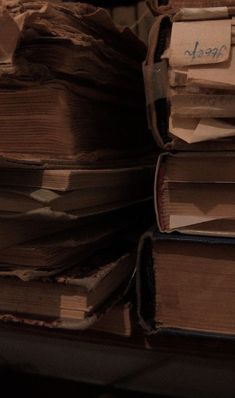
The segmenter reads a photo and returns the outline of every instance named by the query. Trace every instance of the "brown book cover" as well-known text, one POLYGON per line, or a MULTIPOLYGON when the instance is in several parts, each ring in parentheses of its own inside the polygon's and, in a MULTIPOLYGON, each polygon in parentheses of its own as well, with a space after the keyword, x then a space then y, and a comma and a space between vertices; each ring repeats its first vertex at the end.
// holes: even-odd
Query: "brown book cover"
POLYGON ((84 219, 83 223, 74 223, 72 228, 67 228, 59 232, 50 234, 50 229, 44 237, 27 241, 23 243, 0 250, 0 276, 15 276, 24 281, 34 280, 40 278, 58 274, 67 269, 73 265, 80 264, 89 259, 93 256, 96 257, 96 252, 102 250, 104 253, 111 245, 119 243, 116 251, 125 247, 129 248, 136 244, 143 231, 152 224, 153 214, 153 209, 150 203, 146 203, 129 208, 104 214, 99 216, 93 216, 84 219))
POLYGON ((186 331, 190 332, 235 335, 234 325, 235 303, 233 286, 235 275, 234 261, 235 257, 235 240, 231 238, 202 237, 197 235, 163 234, 153 230, 146 233, 143 237, 140 244, 137 277, 138 299, 138 311, 142 326, 150 332, 186 331))
POLYGON ((126 291, 132 278, 132 274, 135 267, 135 254, 125 254, 119 255, 110 249, 103 253, 98 254, 81 264, 73 267, 57 276, 36 281, 24 282, 18 279, 8 277, 0 279, 1 290, 1 319, 8 320, 20 319, 25 320, 25 323, 36 323, 53 328, 83 329, 88 327, 98 319, 102 313, 115 304, 126 291))

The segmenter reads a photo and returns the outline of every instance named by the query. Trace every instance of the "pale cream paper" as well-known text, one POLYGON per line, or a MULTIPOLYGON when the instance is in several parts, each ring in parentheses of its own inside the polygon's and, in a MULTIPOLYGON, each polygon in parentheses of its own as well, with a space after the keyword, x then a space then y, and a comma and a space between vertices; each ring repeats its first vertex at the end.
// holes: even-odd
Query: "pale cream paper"
POLYGON ((225 62, 212 67, 213 66, 203 66, 193 67, 188 69, 187 80, 187 84, 196 84, 202 86, 209 86, 215 88, 228 88, 235 89, 235 47, 232 47, 230 56, 229 60, 225 62))
POLYGON ((170 118, 170 132, 174 135, 190 144, 199 142, 219 139, 228 137, 235 136, 235 126, 227 123, 220 120, 212 119, 200 119, 202 120, 194 119, 174 118, 170 118))
POLYGON ((177 22, 173 23, 170 47, 170 57, 169 62, 171 66, 181 66, 205 64, 213 64, 226 61, 229 57, 231 45, 231 19, 223 19, 225 20, 207 21, 177 22))
MULTIPOLYGON (((209 217, 203 216, 205 217, 200 216, 176 215, 171 215, 169 218, 169 229, 174 230, 180 228, 186 227, 190 227, 190 226, 202 223, 220 219, 219 217, 209 217)), ((222 216, 221 219, 223 218, 222 216)))

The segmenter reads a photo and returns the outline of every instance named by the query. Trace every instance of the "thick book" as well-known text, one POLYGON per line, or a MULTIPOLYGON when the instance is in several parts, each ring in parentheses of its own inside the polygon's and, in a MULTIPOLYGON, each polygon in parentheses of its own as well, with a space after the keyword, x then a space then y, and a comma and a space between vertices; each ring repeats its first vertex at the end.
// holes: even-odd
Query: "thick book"
POLYGON ((80 264, 93 256, 95 257, 100 250, 105 251, 109 249, 113 244, 118 244, 117 251, 124 247, 129 248, 134 246, 143 232, 151 225, 153 216, 153 209, 150 203, 143 204, 98 216, 89 217, 82 223, 74 223, 72 228, 67 228, 59 232, 49 234, 49 232, 43 237, 37 239, 33 239, 20 244, 11 246, 6 249, 2 248, 0 251, 0 277, 5 276, 15 276, 25 281, 34 280, 40 278, 58 274, 73 265, 80 264))
POLYGON ((235 236, 235 210, 234 206, 235 200, 235 195, 234 154, 227 152, 216 152, 202 153, 192 153, 164 154, 159 157, 156 173, 155 186, 155 207, 159 229, 163 232, 167 232, 178 231, 184 233, 227 236, 235 236))
POLYGON ((173 11, 157 17, 150 33, 148 51, 144 66, 145 87, 149 125, 159 146, 169 150, 173 149, 189 151, 233 150, 235 141, 234 108, 234 94, 235 84, 233 71, 235 59, 235 30, 234 23, 235 7, 207 8, 200 1, 197 8, 177 8, 173 11))
MULTIPOLYGON (((119 302, 115 304, 110 300, 109 307, 105 308, 103 313, 97 314, 90 318, 90 325, 86 326, 86 322, 78 321, 77 324, 83 325, 84 329, 88 327, 87 331, 92 331, 98 337, 107 338, 108 335, 113 335, 125 337, 127 338, 132 336, 135 332, 137 328, 138 323, 136 313, 132 303, 125 298, 119 302)), ((49 327, 53 328, 54 323, 52 320, 51 325, 48 320, 44 322, 36 316, 28 318, 23 315, 16 314, 12 315, 6 315, 0 314, 0 318, 1 322, 7 323, 9 326, 13 324, 28 325, 26 326, 34 327, 34 331, 35 330, 41 327, 49 327)), ((87 319, 87 325, 89 322, 87 319)), ((73 326, 72 324, 69 326, 73 326)))
POLYGON ((140 242, 137 278, 138 298, 138 312, 143 327, 152 332, 167 331, 187 331, 191 332, 233 335, 235 334, 234 318, 235 314, 235 300, 233 287, 235 279, 235 270, 234 266, 235 256, 235 240, 231 238, 221 238, 180 235, 176 233, 172 234, 162 234, 157 231, 148 231, 140 242))
MULTIPOLYGON (((89 215, 98 212, 105 212, 107 208, 116 208, 131 204, 152 196, 152 183, 154 175, 154 167, 146 165, 142 167, 126 168, 122 170, 96 170, 93 174, 91 170, 86 173, 69 170, 66 171, 54 170, 54 186, 59 185, 63 187, 63 174, 65 177, 64 186, 68 185, 71 178, 78 184, 78 188, 74 190, 74 184, 73 188, 66 192, 42 188, 35 188, 28 186, 27 179, 27 170, 19 168, 16 172, 19 186, 14 186, 14 169, 11 170, 13 180, 9 177, 10 186, 0 186, 0 212, 19 213, 23 213, 35 210, 40 208, 47 207, 54 211, 67 212, 76 212, 76 214, 89 215), (62 175, 62 179, 59 184, 59 176, 62 175), (79 176, 81 179, 81 188, 79 185, 79 176), (86 180, 86 174, 89 176, 86 180)), ((46 171, 40 171, 36 169, 32 169, 29 175, 29 182, 33 175, 42 172, 42 177, 46 171)), ((41 185, 45 184, 42 180, 41 185)))
POLYGON ((78 329, 88 327, 98 319, 104 308, 109 307, 118 300, 122 291, 124 292, 128 285, 128 279, 131 278, 135 265, 135 254, 125 254, 119 255, 112 250, 107 250, 105 254, 100 253, 94 260, 95 255, 82 264, 75 266, 55 277, 47 278, 35 281, 25 282, 19 279, 8 277, 0 279, 0 283, 1 287, 0 292, 0 311, 2 319, 10 319, 15 317, 19 317, 26 320, 38 320, 38 322, 48 327, 73 328, 78 329))
POLYGON ((78 87, 71 83, 66 83, 62 81, 55 81, 42 84, 33 83, 28 87, 21 86, 17 88, 9 86, 2 88, 0 83, 0 100, 2 105, 0 109, 0 118, 1 122, 0 131, 1 135, 0 146, 0 153, 10 157, 21 158, 23 155, 29 159, 49 159, 53 158, 72 159, 88 166, 93 159, 100 164, 113 156, 119 155, 120 159, 131 155, 130 149, 133 149, 133 154, 147 152, 148 142, 150 142, 149 136, 145 134, 146 130, 144 123, 138 123, 133 132, 133 114, 143 113, 138 109, 127 109, 131 106, 119 103, 107 93, 103 94, 96 89, 89 88, 85 90, 83 86, 78 87), (19 140, 19 129, 21 132, 19 140))
POLYGON ((134 184, 135 181, 150 180, 153 176, 153 160, 149 159, 141 160, 141 165, 120 168, 116 167, 110 168, 88 169, 79 167, 75 164, 63 165, 65 164, 55 165, 37 165, 21 163, 13 163, 2 159, 0 162, 1 169, 0 178, 0 187, 13 187, 35 188, 46 189, 64 192, 81 189, 92 189, 110 187, 121 187, 134 184))
POLYGON ((31 3, 17 0, 14 4, 7 2, 2 3, 0 22, 3 32, 0 38, 0 46, 3 50, 0 56, 1 69, 0 88, 0 153, 14 158, 41 159, 71 159, 85 165, 111 163, 114 158, 120 162, 152 151, 153 143, 151 135, 146 134, 147 126, 145 115, 144 90, 141 67, 146 51, 145 45, 128 29, 122 30, 115 26, 110 16, 105 10, 81 3, 49 2, 35 1, 31 3), (6 37, 12 37, 9 44, 6 37))

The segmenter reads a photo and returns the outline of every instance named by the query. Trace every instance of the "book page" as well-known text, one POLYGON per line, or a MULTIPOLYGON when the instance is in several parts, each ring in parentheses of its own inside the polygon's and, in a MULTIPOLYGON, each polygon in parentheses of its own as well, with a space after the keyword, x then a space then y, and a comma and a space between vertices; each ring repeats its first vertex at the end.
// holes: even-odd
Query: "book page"
POLYGON ((169 62, 171 66, 181 66, 205 64, 213 64, 223 62, 229 58, 231 45, 231 19, 223 19, 225 20, 206 21, 177 22, 173 23, 170 47, 170 55, 169 62))
POLYGON ((190 144, 200 142, 235 136, 235 125, 225 122, 221 120, 211 119, 198 119, 170 118, 170 130, 172 134, 185 141, 190 144))
POLYGON ((193 67, 188 69, 187 79, 187 83, 196 83, 200 85, 210 85, 210 87, 219 88, 223 87, 226 88, 232 87, 231 88, 235 88, 235 47, 232 47, 231 54, 229 60, 223 63, 217 65, 209 66, 210 65, 193 67))

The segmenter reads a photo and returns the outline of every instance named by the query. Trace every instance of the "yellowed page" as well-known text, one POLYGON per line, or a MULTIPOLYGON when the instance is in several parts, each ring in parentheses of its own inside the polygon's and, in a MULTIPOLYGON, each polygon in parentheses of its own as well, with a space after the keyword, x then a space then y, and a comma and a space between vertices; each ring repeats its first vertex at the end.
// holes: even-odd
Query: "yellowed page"
POLYGON ((211 7, 207 8, 181 8, 179 12, 175 15, 174 19, 175 21, 200 20, 206 20, 215 19, 228 18, 229 16, 228 7, 211 7))
POLYGON ((207 21, 177 22, 173 23, 170 47, 169 61, 171 66, 181 66, 205 64, 213 64, 226 61, 229 57, 231 45, 231 20, 227 19, 223 19, 225 20, 207 21))
POLYGON ((212 140, 234 136, 235 136, 235 125, 229 124, 223 121, 215 119, 202 119, 200 120, 196 119, 170 118, 170 132, 174 135, 190 144, 193 143, 212 140))
POLYGON ((223 63, 211 66, 203 66, 193 67, 188 69, 187 80, 187 84, 189 83, 197 84, 205 86, 209 84, 215 88, 221 88, 222 86, 226 88, 230 88, 235 89, 235 47, 232 48, 229 60, 223 63))
POLYGON ((171 230, 180 228, 187 227, 198 224, 211 221, 216 220, 219 218, 217 217, 197 216, 181 215, 180 215, 170 215, 169 220, 169 227, 171 230))

